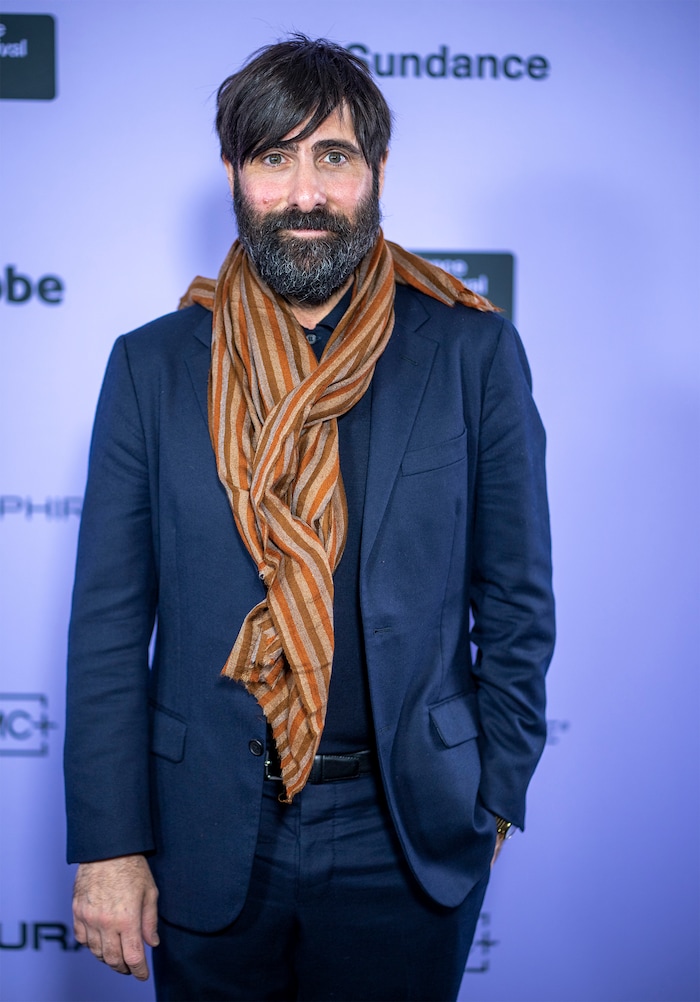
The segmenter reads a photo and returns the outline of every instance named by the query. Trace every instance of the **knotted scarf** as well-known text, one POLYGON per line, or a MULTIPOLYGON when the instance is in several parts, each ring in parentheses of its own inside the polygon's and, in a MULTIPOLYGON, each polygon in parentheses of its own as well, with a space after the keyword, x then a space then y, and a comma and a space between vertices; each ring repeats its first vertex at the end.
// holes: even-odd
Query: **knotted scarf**
POLYGON ((212 356, 209 383, 209 426, 219 477, 227 493, 237 527, 266 587, 266 596, 246 617, 222 673, 242 683, 257 700, 271 728, 278 751, 287 801, 305 786, 324 727, 333 655, 333 574, 341 558, 346 537, 347 510, 339 463, 337 418, 349 410, 364 394, 394 326, 394 282, 409 285, 450 306, 458 302, 485 312, 496 308, 446 272, 380 237, 355 271, 351 304, 332 335, 319 363, 286 301, 264 283, 238 241, 233 244, 216 281, 197 276, 181 301, 180 308, 197 303, 213 311, 212 356))

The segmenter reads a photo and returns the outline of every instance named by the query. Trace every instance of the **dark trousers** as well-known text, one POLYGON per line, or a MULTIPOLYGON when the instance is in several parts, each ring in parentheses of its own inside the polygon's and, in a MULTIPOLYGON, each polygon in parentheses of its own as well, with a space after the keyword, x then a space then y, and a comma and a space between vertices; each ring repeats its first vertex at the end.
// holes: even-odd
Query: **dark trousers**
POLYGON ((343 1000, 347 1002, 447 1002, 456 998, 488 881, 488 871, 461 906, 452 910, 437 905, 423 892, 407 867, 378 781, 372 775, 304 788, 291 805, 278 803, 279 785, 266 781, 261 825, 249 892, 242 912, 232 925, 216 934, 198 934, 160 921, 160 946, 152 953, 158 1002, 235 1002, 343 1000))

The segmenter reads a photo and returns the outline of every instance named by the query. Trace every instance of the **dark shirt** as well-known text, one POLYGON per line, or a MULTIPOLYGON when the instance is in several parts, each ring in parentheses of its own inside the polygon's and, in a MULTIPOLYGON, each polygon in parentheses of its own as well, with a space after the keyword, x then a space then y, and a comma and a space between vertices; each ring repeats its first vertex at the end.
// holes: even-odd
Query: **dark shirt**
MULTIPOLYGON (((345 550, 334 576, 334 615, 335 649, 326 722, 320 746, 322 753, 340 753, 369 748, 374 745, 362 627, 359 593, 360 546, 367 471, 372 385, 356 405, 338 419, 340 467, 347 499, 348 515, 348 529, 345 550)), ((308 340, 319 360, 332 333, 349 306, 352 290, 349 290, 325 318, 312 331, 304 330, 308 340)))

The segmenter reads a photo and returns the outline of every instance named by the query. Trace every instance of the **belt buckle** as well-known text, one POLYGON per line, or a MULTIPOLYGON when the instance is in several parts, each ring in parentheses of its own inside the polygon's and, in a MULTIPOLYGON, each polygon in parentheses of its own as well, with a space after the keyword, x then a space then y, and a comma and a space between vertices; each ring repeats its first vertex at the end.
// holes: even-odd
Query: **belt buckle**
POLYGON ((282 782, 282 775, 275 775, 270 770, 272 763, 272 758, 267 748, 266 750, 264 765, 264 773, 265 779, 273 781, 282 782))

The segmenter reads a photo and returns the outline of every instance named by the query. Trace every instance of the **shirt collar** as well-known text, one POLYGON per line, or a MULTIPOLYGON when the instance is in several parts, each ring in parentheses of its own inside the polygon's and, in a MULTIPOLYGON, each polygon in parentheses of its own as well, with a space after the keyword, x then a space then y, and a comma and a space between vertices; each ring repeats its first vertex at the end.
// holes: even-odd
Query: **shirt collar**
POLYGON ((311 330, 303 328, 306 338, 311 345, 317 358, 320 359, 324 349, 335 329, 349 307, 352 294, 352 285, 339 301, 321 321, 311 330))
POLYGON ((325 328, 329 333, 333 332, 349 307, 352 294, 352 290, 353 286, 351 285, 338 302, 326 316, 316 325, 315 332, 320 333, 317 328, 321 327, 325 328))

